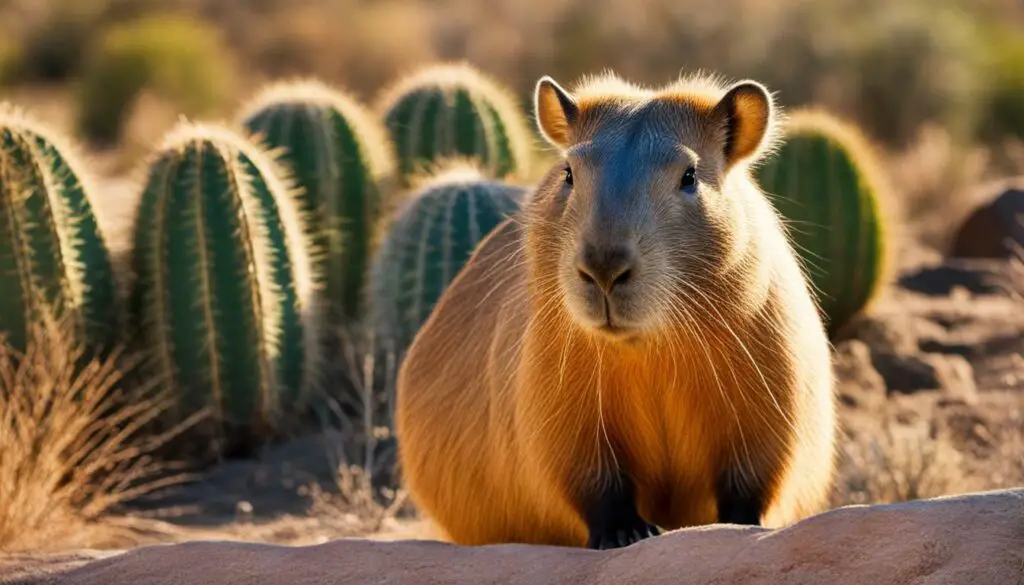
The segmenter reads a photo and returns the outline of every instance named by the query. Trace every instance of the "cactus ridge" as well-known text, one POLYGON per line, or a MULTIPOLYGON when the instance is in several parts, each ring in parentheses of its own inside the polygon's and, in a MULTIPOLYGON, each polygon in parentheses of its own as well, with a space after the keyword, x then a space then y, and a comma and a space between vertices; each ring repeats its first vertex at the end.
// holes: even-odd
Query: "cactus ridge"
POLYGON ((304 210, 313 218, 317 246, 322 254, 315 259, 325 280, 326 295, 337 307, 344 318, 355 318, 362 305, 361 292, 369 257, 376 243, 373 239, 373 229, 384 208, 381 184, 393 172, 394 164, 386 133, 365 107, 346 93, 314 80, 299 79, 276 82, 264 88, 243 108, 240 117, 242 125, 265 147, 280 152, 280 158, 291 170, 303 190, 301 197, 304 210))
POLYGON ((369 283, 375 334, 381 341, 402 350, 427 318, 446 288, 457 275, 482 239, 498 225, 517 212, 526 188, 486 178, 478 168, 458 162, 440 166, 435 175, 425 177, 402 205, 391 222, 372 267, 369 283))
POLYGON ((793 112, 787 125, 785 140, 775 155, 756 171, 758 181, 782 216, 791 242, 797 251, 830 333, 834 334, 854 317, 867 309, 886 280, 890 265, 887 224, 891 219, 890 210, 883 208, 882 197, 888 190, 869 143, 854 127, 820 110, 805 109, 793 112))
POLYGON ((29 323, 43 311, 73 316, 84 342, 96 349, 110 344, 118 330, 118 302, 117 285, 109 252, 95 214, 94 188, 72 142, 11 104, 3 102, 0 106, 0 333, 15 347, 24 348, 29 323))
POLYGON ((380 94, 378 108, 394 143, 401 177, 408 177, 446 159, 473 156, 487 176, 498 178, 524 176, 529 172, 531 151, 530 135, 520 110, 510 92, 493 79, 466 63, 443 63, 424 68, 409 77, 399 80, 380 94))
POLYGON ((308 225, 295 199, 297 191, 274 158, 240 135, 220 125, 183 122, 169 133, 151 161, 135 224, 135 283, 132 306, 146 340, 158 350, 159 369, 180 392, 179 414, 210 406, 218 418, 232 425, 251 425, 259 430, 277 425, 283 404, 302 403, 319 380, 319 301, 309 254, 308 225))

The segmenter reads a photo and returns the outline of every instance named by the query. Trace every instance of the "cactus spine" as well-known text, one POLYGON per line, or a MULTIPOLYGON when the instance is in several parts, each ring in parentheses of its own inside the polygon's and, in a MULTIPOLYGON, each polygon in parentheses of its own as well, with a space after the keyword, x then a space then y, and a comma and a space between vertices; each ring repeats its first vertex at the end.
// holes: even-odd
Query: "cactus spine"
POLYGON ((372 266, 369 280, 372 322, 380 345, 387 345, 398 354, 403 352, 446 288, 484 237, 518 208, 525 188, 485 178, 474 166, 463 164, 447 165, 423 182, 398 211, 387 230, 372 266))
POLYGON ((94 192, 81 165, 64 139, 11 105, 3 103, 0 107, 0 336, 17 349, 25 349, 28 326, 44 314, 72 318, 85 343, 96 349, 111 342, 117 330, 117 287, 110 256, 94 212, 94 192))
POLYGON ((179 415, 186 416, 201 408, 211 408, 226 434, 238 429, 244 433, 273 432, 282 420, 281 406, 300 407, 318 378, 318 304, 308 249, 306 220, 301 213, 286 175, 264 151, 222 126, 184 122, 170 132, 149 167, 135 225, 133 309, 145 346, 155 348, 156 374, 168 381, 179 396, 179 415))
POLYGON ((883 284, 888 267, 888 249, 885 226, 886 216, 879 204, 885 186, 877 163, 866 139, 853 127, 824 112, 815 110, 798 110, 790 115, 784 143, 774 157, 757 170, 757 179, 784 219, 791 239, 815 290, 829 333, 834 336, 838 330, 866 308, 883 284))
POLYGON ((323 255, 316 259, 321 274, 326 278, 326 297, 337 310, 339 317, 348 320, 356 318, 362 308, 361 292, 373 243, 371 236, 381 210, 381 184, 393 171, 392 155, 387 146, 386 132, 362 105, 350 96, 314 80, 273 83, 259 93, 241 113, 242 124, 269 148, 281 151, 281 160, 289 167, 302 190, 301 203, 314 223, 316 245, 323 255))
POLYGON ((411 177, 439 163, 444 159, 473 157, 489 177, 525 176, 529 169, 530 159, 529 134, 515 101, 506 89, 474 68, 464 63, 434 65, 398 82, 383 93, 378 105, 395 147, 401 177, 407 186, 412 182, 411 177))

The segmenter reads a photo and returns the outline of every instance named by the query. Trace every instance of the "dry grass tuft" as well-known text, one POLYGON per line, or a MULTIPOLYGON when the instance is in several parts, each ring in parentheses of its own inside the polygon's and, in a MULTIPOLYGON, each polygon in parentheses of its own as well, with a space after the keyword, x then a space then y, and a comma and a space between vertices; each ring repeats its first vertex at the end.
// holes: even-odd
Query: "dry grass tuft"
POLYGON ((139 439, 135 435, 167 407, 167 401, 152 392, 155 383, 129 392, 121 384, 124 377, 139 361, 116 350, 104 358, 90 359, 82 345, 75 341, 70 320, 46 319, 36 324, 23 354, 0 342, 0 535, 0 550, 42 550, 65 546, 94 546, 130 528, 130 521, 109 519, 106 515, 122 503, 153 490, 178 482, 180 477, 161 475, 167 468, 150 455, 171 433, 139 439))
POLYGON ((834 507, 856 504, 883 504, 931 498, 971 490, 964 482, 963 457, 944 436, 936 436, 926 427, 900 425, 885 418, 878 435, 846 443, 840 456, 839 478, 831 500, 834 507))
POLYGON ((315 483, 307 487, 312 503, 308 515, 316 521, 320 531, 336 535, 362 536, 395 530, 397 516, 409 502, 407 492, 402 489, 394 471, 396 452, 392 434, 394 415, 392 398, 397 370, 397 359, 393 352, 377 346, 372 335, 363 336, 344 328, 337 332, 336 338, 340 345, 338 353, 345 365, 335 373, 342 391, 326 397, 340 432, 348 438, 333 456, 336 493, 329 493, 315 483))
POLYGON ((322 524, 329 526, 336 532, 358 535, 374 534, 395 529, 397 514, 408 501, 408 494, 403 489, 394 490, 387 488, 379 490, 384 497, 383 503, 373 485, 373 476, 361 466, 341 464, 336 467, 338 471, 336 480, 337 494, 328 493, 315 484, 310 486, 310 493, 313 503, 308 514, 322 524))

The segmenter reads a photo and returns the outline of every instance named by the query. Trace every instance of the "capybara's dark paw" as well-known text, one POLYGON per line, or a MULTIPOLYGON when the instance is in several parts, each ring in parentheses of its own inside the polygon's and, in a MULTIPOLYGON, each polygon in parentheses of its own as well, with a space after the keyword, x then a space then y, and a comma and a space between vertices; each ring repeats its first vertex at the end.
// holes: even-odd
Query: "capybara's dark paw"
POLYGON ((603 489, 597 493, 586 517, 586 522, 589 530, 588 549, 610 549, 624 547, 660 533, 657 527, 645 521, 638 512, 634 484, 628 476, 620 472, 617 477, 605 483, 603 489))
POLYGON ((659 535, 661 531, 655 526, 645 522, 637 517, 638 522, 631 526, 610 526, 602 530, 592 532, 588 544, 588 548, 601 550, 625 547, 644 539, 659 535))

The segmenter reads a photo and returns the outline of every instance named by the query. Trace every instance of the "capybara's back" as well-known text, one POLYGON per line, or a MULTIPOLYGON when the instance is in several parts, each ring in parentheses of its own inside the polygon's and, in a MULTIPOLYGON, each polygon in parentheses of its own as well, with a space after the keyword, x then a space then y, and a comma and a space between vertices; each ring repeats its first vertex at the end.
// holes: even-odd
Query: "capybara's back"
POLYGON ((687 78, 657 90, 638 88, 609 75, 587 80, 572 94, 547 77, 538 82, 535 105, 540 132, 564 154, 526 200, 523 210, 490 233, 446 291, 407 352, 398 379, 397 427, 402 475, 415 503, 456 543, 525 542, 603 548, 622 546, 667 529, 717 522, 780 525, 822 510, 832 481, 835 417, 829 349, 819 314, 778 215, 750 177, 749 167, 775 146, 777 111, 767 91, 754 81, 725 85, 707 76, 687 78))

